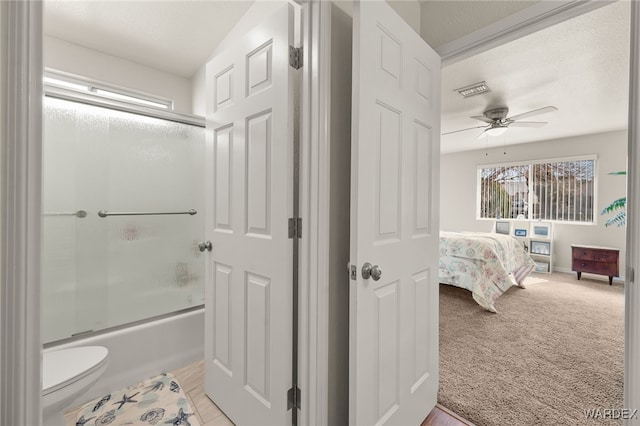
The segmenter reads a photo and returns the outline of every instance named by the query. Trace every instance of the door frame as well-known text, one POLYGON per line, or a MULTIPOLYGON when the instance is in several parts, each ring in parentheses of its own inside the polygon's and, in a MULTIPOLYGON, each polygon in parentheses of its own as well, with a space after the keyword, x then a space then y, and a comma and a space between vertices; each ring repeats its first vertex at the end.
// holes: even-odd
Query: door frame
POLYGON ((331 1, 307 1, 303 10, 302 43, 304 49, 301 100, 301 138, 299 158, 300 163, 299 174, 300 183, 299 204, 299 215, 302 219, 302 238, 299 244, 298 302, 299 308, 298 342, 299 352, 299 387, 301 391, 301 411, 297 422, 301 425, 328 424, 328 409, 329 273, 329 234, 319 230, 328 229, 330 205, 330 112, 331 68, 331 1))
MULTIPOLYGON (((627 215, 626 267, 625 276, 625 311, 624 340, 625 344, 624 359, 624 408, 640 409, 640 294, 633 272, 640 269, 640 197, 636 196, 640 193, 640 6, 637 1, 631 1, 630 55, 629 110, 628 128, 627 215)), ((640 418, 633 420, 624 420, 624 425, 640 424, 640 418)))
POLYGON ((41 229, 42 213, 42 47, 42 2, 13 1, 0 3, 1 82, 0 93, 0 235, 1 245, 0 274, 0 424, 40 424, 42 420, 40 407, 42 394, 41 363, 42 345, 40 335, 41 322, 40 307, 41 229))
MULTIPOLYGON (((41 114, 42 84, 40 76, 42 71, 42 2, 0 2, 0 56, 0 170, 2 178, 0 193, 1 252, 0 311, 0 424, 41 424, 41 394, 40 289, 42 119, 41 114)), ((300 249, 300 362, 300 386, 302 393, 300 424, 325 424, 327 416, 328 370, 328 278, 327 274, 328 236, 318 231, 327 227, 329 204, 328 182, 330 167, 329 157, 330 43, 331 19, 330 2, 305 0, 303 4, 303 44, 305 48, 301 111, 301 216, 303 220, 303 237, 300 249)), ((454 51, 441 51, 444 66, 463 57, 460 52, 470 56, 516 38, 586 12, 584 4, 603 5, 607 2, 586 2, 570 0, 559 10, 556 2, 543 2, 485 28, 483 34, 469 34, 454 51)), ((640 73, 640 8, 634 0, 631 6, 631 24, 632 30, 630 80, 628 193, 633 194, 640 192, 640 73)), ((640 407, 640 359, 633 355, 640 354, 640 293, 633 285, 632 273, 626 272, 625 301, 625 348, 624 405, 629 408, 640 407)), ((640 200, 629 196, 627 232, 627 267, 637 269, 640 264, 640 200)))

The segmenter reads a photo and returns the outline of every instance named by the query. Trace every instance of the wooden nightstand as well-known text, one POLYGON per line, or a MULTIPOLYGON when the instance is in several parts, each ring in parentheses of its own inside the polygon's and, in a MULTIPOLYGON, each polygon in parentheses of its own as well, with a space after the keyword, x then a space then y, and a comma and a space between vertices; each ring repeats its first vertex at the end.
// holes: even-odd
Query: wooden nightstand
POLYGON ((612 284, 613 277, 619 277, 619 250, 614 248, 579 245, 572 245, 572 270, 577 272, 578 281, 580 280, 582 272, 604 275, 609 277, 609 284, 612 284))

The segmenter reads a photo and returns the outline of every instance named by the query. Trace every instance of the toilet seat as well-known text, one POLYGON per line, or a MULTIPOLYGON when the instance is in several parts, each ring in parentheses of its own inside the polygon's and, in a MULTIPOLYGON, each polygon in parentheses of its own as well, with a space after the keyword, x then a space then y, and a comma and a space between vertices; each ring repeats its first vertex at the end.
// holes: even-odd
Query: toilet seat
POLYGON ((59 350, 47 351, 43 352, 43 396, 59 390, 74 383, 91 374, 102 367, 107 361, 108 350, 100 346, 87 346, 59 350))

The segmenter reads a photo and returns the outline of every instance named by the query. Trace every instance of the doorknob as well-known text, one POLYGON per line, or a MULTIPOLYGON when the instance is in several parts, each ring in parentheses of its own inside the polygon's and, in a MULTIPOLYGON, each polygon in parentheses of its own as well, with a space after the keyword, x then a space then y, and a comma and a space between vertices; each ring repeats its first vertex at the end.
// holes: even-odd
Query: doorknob
POLYGON ((207 242, 200 242, 198 245, 199 250, 200 252, 204 252, 206 250, 210 252, 212 251, 213 246, 211 242, 209 241, 205 241, 207 242))
POLYGON ((362 277, 365 279, 373 278, 374 281, 378 281, 381 278, 382 272, 378 265, 372 265, 368 262, 363 265, 362 270, 362 277))

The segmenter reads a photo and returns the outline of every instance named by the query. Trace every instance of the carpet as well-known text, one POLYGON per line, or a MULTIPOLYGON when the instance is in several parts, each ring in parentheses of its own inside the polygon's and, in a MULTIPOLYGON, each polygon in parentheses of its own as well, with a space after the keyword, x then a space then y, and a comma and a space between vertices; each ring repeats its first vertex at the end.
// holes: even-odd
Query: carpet
POLYGON ((585 278, 579 281, 571 274, 554 273, 550 275, 535 274, 525 281, 526 289, 512 287, 496 301, 497 314, 487 312, 476 303, 468 290, 440 284, 440 388, 438 400, 442 405, 479 426, 504 425, 548 425, 621 424, 621 419, 603 419, 620 414, 603 409, 623 409, 623 347, 624 305, 623 286, 585 278), (584 410, 592 410, 599 419, 588 418, 584 410))
POLYGON ((170 374, 163 374, 141 382, 137 385, 117 391, 83 405, 77 415, 76 426, 93 425, 97 426, 110 425, 114 426, 125 425, 167 425, 200 426, 192 408, 176 379, 170 374))

